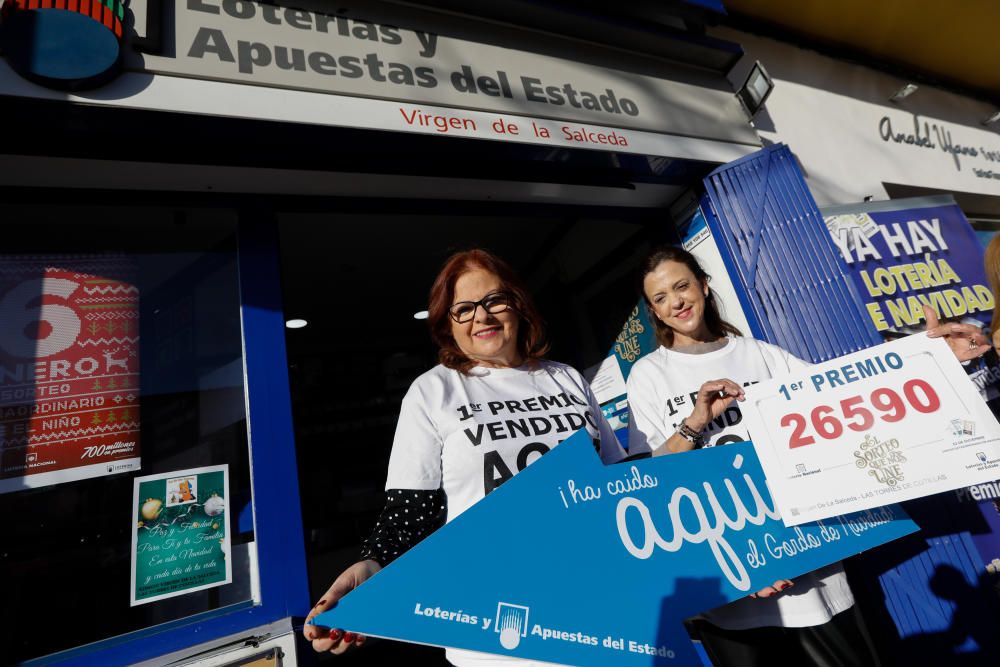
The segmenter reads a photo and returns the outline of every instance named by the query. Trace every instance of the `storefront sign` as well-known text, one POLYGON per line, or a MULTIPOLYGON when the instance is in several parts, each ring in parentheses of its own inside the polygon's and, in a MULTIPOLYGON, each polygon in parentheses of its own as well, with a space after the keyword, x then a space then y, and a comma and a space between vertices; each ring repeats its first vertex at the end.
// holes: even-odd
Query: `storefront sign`
POLYGON ((816 365, 782 378, 769 380, 746 388, 746 400, 741 407, 774 497, 787 525, 794 525, 947 491, 1000 478, 1000 427, 946 343, 922 333, 816 365))
POLYGON ((799 575, 912 532, 917 528, 894 506, 790 529, 783 526, 771 500, 752 445, 744 443, 605 467, 600 463, 585 432, 578 432, 340 601, 334 609, 314 618, 315 625, 344 628, 370 635, 574 665, 699 665, 681 620, 741 597, 781 579, 799 575))
POLYGON ((15 257, 0 262, 0 374, 0 493, 139 469, 139 289, 133 284, 136 268, 130 259, 62 256, 15 257))
POLYGON ((874 325, 879 331, 896 330, 919 325, 924 321, 922 305, 929 305, 943 318, 974 317, 988 324, 994 305, 994 297, 988 285, 983 266, 983 250, 971 226, 960 209, 950 197, 934 197, 855 204, 824 209, 823 214, 833 240, 849 268, 874 325))
MULTIPOLYGON (((558 38, 527 33, 514 36, 491 25, 400 9, 403 15, 381 15, 378 8, 367 6, 360 10, 345 6, 330 14, 241 0, 176 0, 172 17, 174 42, 168 50, 170 57, 148 54, 134 58, 129 66, 136 70, 393 100, 407 103, 566 120, 557 128, 575 143, 615 147, 628 139, 618 131, 584 127, 590 125, 646 130, 757 146, 759 142, 731 91, 720 78, 660 62, 644 64, 641 74, 615 67, 621 60, 621 54, 596 59, 608 62, 609 67, 595 66, 593 54, 584 62, 547 55, 555 51, 573 58, 580 54, 581 43, 559 45, 558 38), (495 45, 516 42, 518 49, 495 45), (534 42, 538 51, 521 50, 534 42)), ((474 121, 458 113, 427 113, 418 106, 398 109, 406 125, 425 125, 443 133, 468 131, 474 121)), ((553 130, 522 125, 516 132, 545 134, 553 130)), ((500 134, 515 134, 515 130, 495 130, 500 134)))
POLYGON ((944 123, 921 120, 920 116, 914 115, 911 124, 893 124, 893 119, 888 115, 881 118, 878 126, 879 134, 883 141, 895 144, 903 144, 919 148, 941 151, 951 156, 956 170, 961 171, 964 165, 972 164, 979 177, 987 177, 977 172, 984 171, 980 167, 1000 166, 1000 142, 995 139, 985 146, 981 143, 964 145, 954 140, 951 126, 944 123))
POLYGON ((143 604, 230 583, 233 577, 227 525, 228 481, 228 465, 221 465, 141 477, 134 479, 130 593, 132 606, 143 604))

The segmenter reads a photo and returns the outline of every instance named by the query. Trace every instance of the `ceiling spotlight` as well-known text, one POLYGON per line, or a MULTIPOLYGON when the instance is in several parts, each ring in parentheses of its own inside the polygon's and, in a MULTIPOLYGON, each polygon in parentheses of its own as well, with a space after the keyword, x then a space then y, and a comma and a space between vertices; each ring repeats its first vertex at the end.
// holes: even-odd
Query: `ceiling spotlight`
POLYGON ((907 83, 894 93, 888 100, 892 102, 898 102, 913 94, 918 88, 917 84, 907 83))
POLYGON ((995 123, 1000 120, 1000 111, 996 111, 984 120, 982 122, 983 125, 989 125, 995 123))
POLYGON ((292 329, 297 329, 304 328, 309 323, 304 319, 290 319, 285 322, 287 328, 292 329))
POLYGON ((412 318, 419 320, 424 320, 428 319, 429 315, 428 310, 423 310, 414 313, 412 318))

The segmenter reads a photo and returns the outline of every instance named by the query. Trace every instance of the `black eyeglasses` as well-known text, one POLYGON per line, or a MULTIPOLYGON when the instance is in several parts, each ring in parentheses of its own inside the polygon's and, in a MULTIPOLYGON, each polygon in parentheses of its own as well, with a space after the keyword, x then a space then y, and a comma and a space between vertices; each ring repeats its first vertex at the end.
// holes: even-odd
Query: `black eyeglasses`
POLYGON ((463 301, 457 302, 449 308, 449 314, 456 323, 464 323, 474 319, 476 308, 481 306, 487 313, 496 314, 509 310, 511 307, 511 298, 509 294, 502 292, 494 292, 488 294, 478 301, 463 301))

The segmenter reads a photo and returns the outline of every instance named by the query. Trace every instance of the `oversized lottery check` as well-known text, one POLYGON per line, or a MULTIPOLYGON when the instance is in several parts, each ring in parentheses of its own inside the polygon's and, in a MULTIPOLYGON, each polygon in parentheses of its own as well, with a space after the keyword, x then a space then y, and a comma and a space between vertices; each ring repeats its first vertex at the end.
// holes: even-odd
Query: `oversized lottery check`
POLYGON ((741 407, 773 496, 785 524, 790 526, 1000 479, 1000 426, 945 342, 920 333, 748 387, 741 407))

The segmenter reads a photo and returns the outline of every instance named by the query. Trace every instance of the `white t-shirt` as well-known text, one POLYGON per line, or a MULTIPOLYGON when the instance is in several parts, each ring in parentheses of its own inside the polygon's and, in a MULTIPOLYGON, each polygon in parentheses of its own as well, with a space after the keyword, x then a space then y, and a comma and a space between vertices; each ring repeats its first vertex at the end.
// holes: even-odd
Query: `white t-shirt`
MULTIPOLYGON (((674 433, 680 421, 691 414, 697 392, 704 381, 730 379, 744 387, 807 367, 807 363, 778 347, 752 338, 730 337, 721 349, 701 354, 689 354, 661 347, 636 362, 627 381, 629 409, 629 445, 657 449, 674 433)), ((795 585, 784 592, 768 598, 743 598, 703 614, 706 618, 719 627, 736 630, 767 626, 806 627, 824 623, 853 605, 854 599, 840 563, 836 563, 794 579, 795 585)), ((736 401, 705 430, 706 446, 722 445, 751 439, 742 422, 742 414, 736 401)))
MULTIPOLYGON (((443 489, 447 498, 447 518, 449 522, 580 428, 586 427, 605 464, 620 462, 626 456, 587 382, 573 367, 545 360, 534 367, 496 368, 475 367, 467 375, 440 365, 416 378, 403 400, 389 464, 386 489, 443 489)), ((487 667, 516 664, 525 667, 544 664, 449 648, 446 659, 460 667, 487 667)), ((647 450, 630 448, 630 454, 647 450)))

